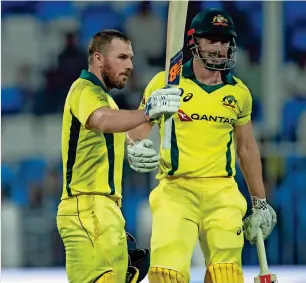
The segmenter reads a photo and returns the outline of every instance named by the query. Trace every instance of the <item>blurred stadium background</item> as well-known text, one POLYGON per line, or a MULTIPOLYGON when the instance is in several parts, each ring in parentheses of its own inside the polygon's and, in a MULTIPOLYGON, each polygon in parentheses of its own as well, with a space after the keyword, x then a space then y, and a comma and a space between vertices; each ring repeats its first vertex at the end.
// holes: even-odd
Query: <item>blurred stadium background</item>
MULTIPOLYGON (((120 108, 127 109, 137 109, 144 88, 155 73, 163 69, 165 57, 166 27, 168 3, 159 1, 129 2, 104 1, 94 2, 1 1, 2 42, 1 85, 2 138, 1 189, 2 204, 1 225, 1 254, 3 282, 66 282, 64 270, 64 249, 56 228, 55 215, 62 189, 61 154, 60 146, 62 110, 66 94, 71 84, 79 75, 82 68, 87 68, 86 48, 90 37, 100 29, 113 28, 125 32, 132 40, 135 56, 135 70, 126 89, 112 92, 120 108)), ((224 8, 232 15, 238 31, 238 59, 234 73, 248 85, 254 97, 253 117, 255 133, 261 149, 265 183, 269 201, 278 213, 278 224, 266 243, 269 262, 284 276, 280 282, 306 283, 305 267, 306 263, 306 46, 306 2, 255 2, 224 2, 192 1, 189 5, 187 25, 200 10, 210 7, 224 8), (296 266, 292 270, 287 266, 296 266)), ((123 210, 128 231, 136 236, 140 246, 149 246, 151 220, 148 205, 148 194, 155 184, 154 174, 139 174, 132 171, 126 161, 123 180, 124 194, 123 210)), ((256 248, 246 244, 243 254, 243 261, 248 275, 246 282, 252 282, 252 277, 258 273, 256 248)), ((203 258, 198 248, 193 257, 193 282, 202 282, 203 258)), ((246 185, 238 166, 237 182, 249 202, 246 185)), ((156 128, 151 137, 158 148, 158 135, 156 128)), ((191 55, 186 49, 185 60, 191 55)))

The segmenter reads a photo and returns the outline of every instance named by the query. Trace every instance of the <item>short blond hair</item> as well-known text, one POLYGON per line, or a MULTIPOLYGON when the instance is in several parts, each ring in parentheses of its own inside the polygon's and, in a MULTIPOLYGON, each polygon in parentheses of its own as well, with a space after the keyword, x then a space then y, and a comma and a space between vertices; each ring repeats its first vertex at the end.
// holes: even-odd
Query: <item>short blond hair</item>
POLYGON ((94 35, 89 44, 88 49, 88 63, 91 64, 93 59, 93 54, 96 52, 101 52, 102 54, 106 54, 107 50, 113 39, 119 39, 125 42, 130 42, 130 40, 126 35, 121 32, 117 30, 110 29, 106 29, 99 32, 94 35))

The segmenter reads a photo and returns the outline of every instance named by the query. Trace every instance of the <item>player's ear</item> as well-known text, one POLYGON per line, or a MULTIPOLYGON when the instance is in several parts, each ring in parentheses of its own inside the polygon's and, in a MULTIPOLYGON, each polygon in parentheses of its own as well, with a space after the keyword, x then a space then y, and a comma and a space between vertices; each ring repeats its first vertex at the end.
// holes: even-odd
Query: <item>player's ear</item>
POLYGON ((104 56, 99 52, 95 52, 93 55, 93 59, 96 66, 98 67, 102 67, 104 64, 104 56))

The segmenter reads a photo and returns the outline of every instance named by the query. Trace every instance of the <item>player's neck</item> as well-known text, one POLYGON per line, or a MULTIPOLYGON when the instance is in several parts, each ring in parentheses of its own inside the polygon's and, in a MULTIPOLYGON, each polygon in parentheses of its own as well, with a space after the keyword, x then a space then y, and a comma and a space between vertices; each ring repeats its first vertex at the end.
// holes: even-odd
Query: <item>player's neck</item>
POLYGON ((193 60, 193 68, 194 74, 197 80, 202 83, 206 85, 215 85, 220 84, 224 81, 222 79, 221 72, 219 71, 215 71, 209 70, 203 67, 203 66, 199 61, 193 60))
POLYGON ((92 67, 94 66, 89 66, 88 71, 94 74, 101 82, 104 87, 109 91, 111 90, 106 84, 101 74, 99 69, 92 67))

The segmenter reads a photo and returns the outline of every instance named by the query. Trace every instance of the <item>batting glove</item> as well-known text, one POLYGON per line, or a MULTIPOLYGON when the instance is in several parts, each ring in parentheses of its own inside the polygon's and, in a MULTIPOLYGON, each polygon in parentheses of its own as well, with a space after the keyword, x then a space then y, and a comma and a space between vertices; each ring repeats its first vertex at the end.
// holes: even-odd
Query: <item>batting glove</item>
POLYGON ((178 111, 180 104, 180 96, 182 92, 182 90, 178 88, 167 88, 163 89, 160 89, 156 91, 154 91, 147 101, 145 105, 145 116, 148 121, 152 121, 157 120, 163 116, 164 114, 168 117, 172 115, 178 111))
POLYGON ((274 227, 277 222, 277 217, 275 212, 271 206, 266 202, 266 199, 261 199, 255 196, 252 196, 253 214, 248 217, 244 220, 243 227, 245 238, 250 241, 251 245, 256 244, 256 239, 258 230, 262 228, 263 238, 266 239, 270 235, 274 227))
POLYGON ((160 156, 157 151, 156 151, 152 148, 153 144, 153 142, 152 141, 148 139, 144 139, 144 140, 137 142, 133 145, 128 145, 127 147, 128 159, 130 167, 134 170, 138 172, 145 173, 155 170, 158 166, 159 164, 160 156))

